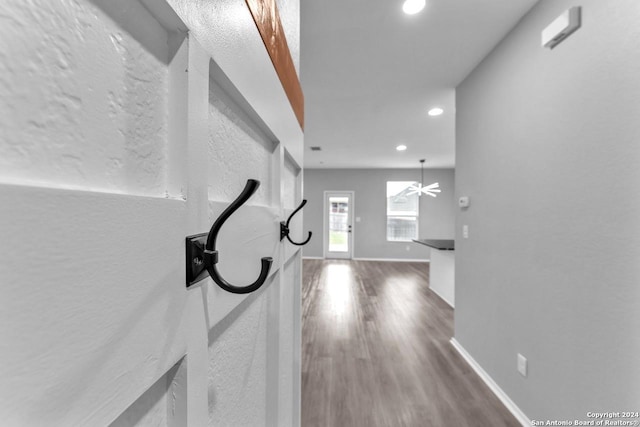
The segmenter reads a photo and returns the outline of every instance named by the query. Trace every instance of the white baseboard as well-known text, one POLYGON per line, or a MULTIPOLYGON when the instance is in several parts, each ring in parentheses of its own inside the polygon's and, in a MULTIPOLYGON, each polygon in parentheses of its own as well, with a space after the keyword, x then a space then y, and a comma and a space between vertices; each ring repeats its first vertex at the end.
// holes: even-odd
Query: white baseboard
POLYGON ((384 258, 353 258, 354 261, 372 261, 393 262, 412 262, 427 263, 430 261, 427 259, 406 259, 384 258))
MULTIPOLYGON (((371 261, 394 262, 407 262, 426 263, 430 263, 429 259, 406 259, 384 258, 352 258, 352 260, 357 261, 371 261)), ((321 260, 327 258, 322 257, 310 256, 303 256, 302 259, 314 259, 321 260)), ((349 259, 344 259, 347 260, 349 259)))
POLYGON ((530 420, 522 411, 495 382, 488 374, 459 343, 455 338, 451 338, 450 342, 452 345, 491 390, 512 414, 523 427, 532 427, 530 420))
POLYGON ((455 309, 454 304, 453 304, 447 299, 432 287, 430 285, 429 289, 435 293, 435 294, 452 308, 455 309))

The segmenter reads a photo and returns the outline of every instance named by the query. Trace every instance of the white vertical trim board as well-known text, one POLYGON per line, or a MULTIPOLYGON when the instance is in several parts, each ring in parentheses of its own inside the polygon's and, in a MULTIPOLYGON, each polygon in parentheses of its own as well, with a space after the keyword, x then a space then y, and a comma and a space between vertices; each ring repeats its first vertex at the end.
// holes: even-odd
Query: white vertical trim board
POLYGON ((489 375, 473 358, 461 345, 454 337, 449 341, 452 345, 476 373, 512 414, 523 427, 531 427, 532 425, 529 418, 524 413, 495 382, 489 375))

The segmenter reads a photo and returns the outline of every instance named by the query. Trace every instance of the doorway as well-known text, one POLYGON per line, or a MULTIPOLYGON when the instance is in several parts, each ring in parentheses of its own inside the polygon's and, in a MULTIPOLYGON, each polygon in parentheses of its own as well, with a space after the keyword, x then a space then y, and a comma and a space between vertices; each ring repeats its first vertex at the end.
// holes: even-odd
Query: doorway
POLYGON ((324 258, 351 259, 353 250, 353 207, 354 193, 351 191, 325 191, 324 204, 324 258))

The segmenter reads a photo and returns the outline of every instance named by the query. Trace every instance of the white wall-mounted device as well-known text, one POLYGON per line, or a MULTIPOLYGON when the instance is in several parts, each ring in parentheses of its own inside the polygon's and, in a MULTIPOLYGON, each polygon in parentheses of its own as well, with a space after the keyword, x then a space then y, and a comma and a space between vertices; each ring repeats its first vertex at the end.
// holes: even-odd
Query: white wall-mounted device
POLYGON ((463 196, 459 198, 458 203, 460 208, 465 208, 469 207, 469 202, 470 204, 469 197, 467 196, 463 196))
POLYGON ((564 12, 542 31, 542 46, 545 47, 552 48, 558 44, 579 28, 581 24, 581 7, 577 6, 569 9, 564 12))
POLYGON ((527 377, 527 359, 522 354, 518 353, 517 356, 517 369, 520 374, 524 377, 527 377))

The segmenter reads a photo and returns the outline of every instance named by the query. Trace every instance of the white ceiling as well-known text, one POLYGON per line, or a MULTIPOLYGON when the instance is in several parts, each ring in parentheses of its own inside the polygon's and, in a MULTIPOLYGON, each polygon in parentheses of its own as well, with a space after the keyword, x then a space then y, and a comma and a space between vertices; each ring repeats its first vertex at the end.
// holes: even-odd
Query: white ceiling
POLYGON ((427 7, 417 15, 407 15, 402 12, 402 0, 301 0, 301 80, 305 97, 305 168, 419 168, 419 159, 426 158, 425 168, 450 168, 455 166, 455 88, 538 0, 427 0, 427 7), (426 112, 433 106, 441 106, 446 111, 440 117, 429 117, 426 112), (404 153, 394 150, 400 143, 409 147, 404 153), (321 152, 310 151, 310 145, 323 147, 321 152))

